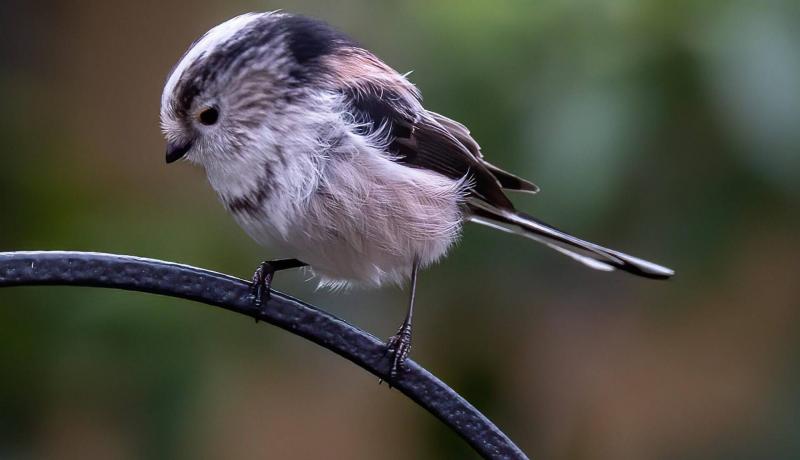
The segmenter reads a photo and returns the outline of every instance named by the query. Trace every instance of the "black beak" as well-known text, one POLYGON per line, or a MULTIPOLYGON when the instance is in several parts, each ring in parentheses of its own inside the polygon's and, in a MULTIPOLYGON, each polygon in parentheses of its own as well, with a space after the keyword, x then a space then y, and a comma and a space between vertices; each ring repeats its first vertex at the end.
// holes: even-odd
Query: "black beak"
POLYGON ((184 157, 191 148, 192 142, 176 143, 168 142, 166 150, 166 163, 169 164, 174 162, 184 157))

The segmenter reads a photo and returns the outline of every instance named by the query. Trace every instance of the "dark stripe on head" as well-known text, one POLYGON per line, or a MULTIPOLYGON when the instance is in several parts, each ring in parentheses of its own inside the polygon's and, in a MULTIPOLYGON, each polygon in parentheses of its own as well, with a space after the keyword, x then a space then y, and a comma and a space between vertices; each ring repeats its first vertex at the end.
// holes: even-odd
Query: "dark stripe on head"
POLYGON ((260 52, 272 43, 279 46, 284 39, 288 47, 288 51, 295 62, 288 70, 294 85, 306 84, 315 77, 323 73, 321 58, 332 54, 341 49, 356 46, 355 42, 346 35, 322 21, 297 15, 277 14, 266 14, 253 21, 208 55, 199 58, 185 70, 175 92, 177 96, 175 109, 178 116, 184 117, 190 108, 195 97, 202 92, 206 85, 222 73, 236 74, 237 70, 245 68, 254 61, 264 58, 260 52))
POLYGON ((306 85, 327 72, 323 58, 335 54, 337 50, 358 46, 352 39, 323 21, 298 15, 290 15, 281 18, 281 25, 287 37, 290 52, 297 63, 289 73, 296 85, 306 85))
POLYGON ((352 39, 323 21, 298 15, 289 15, 281 18, 280 22, 287 35, 290 50, 296 61, 302 65, 318 61, 320 57, 327 56, 342 48, 358 46, 352 39))
POLYGON ((195 98, 209 82, 213 80, 221 73, 234 71, 261 57, 255 52, 260 48, 278 39, 281 33, 280 28, 276 26, 279 17, 266 14, 253 21, 208 55, 200 57, 184 71, 176 89, 177 99, 176 113, 180 116, 185 116, 195 98))

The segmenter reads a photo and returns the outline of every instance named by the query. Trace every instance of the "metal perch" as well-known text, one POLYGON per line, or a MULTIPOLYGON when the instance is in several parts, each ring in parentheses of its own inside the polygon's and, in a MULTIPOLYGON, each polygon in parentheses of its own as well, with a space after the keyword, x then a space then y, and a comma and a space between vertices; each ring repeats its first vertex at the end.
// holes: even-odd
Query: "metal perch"
MULTIPOLYGON (((175 263, 129 256, 78 252, 0 252, 0 287, 46 285, 61 285, 112 288, 158 294, 196 301, 239 313, 276 326, 320 345, 349 360, 382 379, 388 381, 391 357, 386 356, 384 343, 377 338, 323 311, 274 290, 265 308, 260 311, 252 306, 249 283, 231 276, 175 263)), ((527 459, 526 455, 500 430, 487 418, 468 402, 432 374, 409 359, 405 369, 398 378, 391 382, 392 386, 429 411, 452 429, 485 458, 500 459, 527 459)))

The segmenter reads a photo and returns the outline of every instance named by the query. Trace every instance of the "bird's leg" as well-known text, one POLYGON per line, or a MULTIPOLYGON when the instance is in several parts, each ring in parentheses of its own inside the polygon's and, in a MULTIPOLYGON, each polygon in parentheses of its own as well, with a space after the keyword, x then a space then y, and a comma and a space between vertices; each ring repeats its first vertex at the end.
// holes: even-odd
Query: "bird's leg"
POLYGON ((389 339, 387 345, 387 351, 392 354, 392 365, 390 371, 390 380, 394 380, 400 369, 402 369, 411 349, 413 306, 414 308, 417 277, 419 261, 415 258, 412 269, 410 288, 410 298, 406 317, 396 334, 389 339))
POLYGON ((251 295, 254 305, 259 309, 269 300, 272 281, 276 272, 278 271, 306 266, 307 264, 296 259, 280 259, 271 261, 264 261, 259 265, 252 278, 251 295))

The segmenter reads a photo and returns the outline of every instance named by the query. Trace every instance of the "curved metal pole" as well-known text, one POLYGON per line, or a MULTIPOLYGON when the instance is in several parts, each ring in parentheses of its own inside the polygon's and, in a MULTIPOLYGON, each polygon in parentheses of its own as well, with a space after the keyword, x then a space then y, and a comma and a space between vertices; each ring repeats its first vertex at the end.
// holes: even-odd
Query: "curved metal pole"
MULTIPOLYGON (((238 278, 181 264, 129 256, 95 253, 73 252, 0 252, 0 286, 65 285, 112 288, 152 293, 196 301, 230 310, 276 326, 307 339, 338 354, 384 380, 388 380, 391 357, 386 355, 384 343, 377 338, 325 312, 279 292, 273 292, 262 313, 252 307, 249 283, 238 278)), ((485 458, 510 459, 527 459, 526 455, 500 430, 487 418, 468 402, 437 378, 412 360, 408 360, 405 369, 391 385, 397 389, 445 423, 485 458)))

